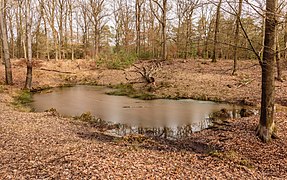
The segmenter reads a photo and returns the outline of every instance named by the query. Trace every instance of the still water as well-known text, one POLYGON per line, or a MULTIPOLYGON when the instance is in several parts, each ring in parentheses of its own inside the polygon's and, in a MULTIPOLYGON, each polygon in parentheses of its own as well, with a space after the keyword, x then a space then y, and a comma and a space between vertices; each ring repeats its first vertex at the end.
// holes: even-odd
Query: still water
POLYGON ((212 101, 198 101, 189 99, 179 100, 157 99, 159 100, 143 100, 135 99, 123 96, 114 96, 105 94, 105 92, 112 90, 105 87, 89 86, 73 86, 75 87, 61 88, 56 88, 52 91, 48 93, 39 93, 33 95, 33 101, 31 105, 35 111, 40 112, 53 108, 55 108, 61 115, 78 116, 86 112, 91 112, 93 116, 109 122, 124 124, 130 127, 151 128, 157 128, 168 127, 172 129, 178 129, 184 127, 189 127, 191 132, 199 131, 206 128, 210 125, 209 117, 211 113, 216 112, 224 108, 230 111, 230 113, 237 111, 240 107, 234 105, 211 102, 212 101))

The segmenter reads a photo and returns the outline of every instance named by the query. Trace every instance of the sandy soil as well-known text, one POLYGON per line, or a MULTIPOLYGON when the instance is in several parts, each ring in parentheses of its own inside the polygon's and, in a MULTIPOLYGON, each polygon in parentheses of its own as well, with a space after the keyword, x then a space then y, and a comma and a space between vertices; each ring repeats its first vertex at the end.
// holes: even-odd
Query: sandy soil
MULTIPOLYGON (((161 139, 145 138, 136 135, 122 138, 110 136, 85 123, 47 113, 38 113, 20 112, 10 105, 12 92, 19 87, 23 87, 25 71, 25 62, 21 60, 13 60, 14 86, 10 87, 1 85, 3 93, 0 94, 0 179, 7 179, 287 179, 287 115, 285 106, 286 102, 286 82, 276 82, 276 103, 284 105, 277 109, 275 116, 279 138, 270 143, 264 145, 255 137, 254 130, 260 117, 256 116, 229 120, 227 125, 214 129, 210 129, 195 133, 192 137, 178 141, 170 141, 161 139)), ((213 99, 231 102, 243 102, 257 105, 260 101, 260 66, 255 66, 256 62, 246 61, 240 61, 240 69, 237 76, 231 76, 232 61, 220 61, 215 64, 203 60, 193 61, 173 60, 175 61, 163 63, 162 68, 155 76, 156 83, 153 93, 165 97, 190 97, 204 99, 213 99)), ((57 86, 62 84, 80 82, 85 83, 114 84, 127 82, 123 70, 107 70, 98 66, 94 61, 79 61, 74 62, 36 61, 34 71, 34 88, 46 86, 57 86)), ((131 69, 127 69, 125 73, 132 73, 131 69)), ((284 79, 287 74, 284 70, 284 79)), ((0 73, 4 73, 2 67, 0 73)))

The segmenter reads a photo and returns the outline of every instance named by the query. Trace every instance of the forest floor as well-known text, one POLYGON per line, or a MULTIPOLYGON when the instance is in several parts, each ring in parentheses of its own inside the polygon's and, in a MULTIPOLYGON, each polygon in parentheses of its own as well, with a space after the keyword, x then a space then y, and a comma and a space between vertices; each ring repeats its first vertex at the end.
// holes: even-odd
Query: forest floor
MULTIPOLYGON (((11 103, 16 91, 24 85, 25 77, 25 62, 21 60, 13 60, 14 86, 0 85, 0 179, 7 179, 123 179, 287 179, 287 109, 286 82, 276 82, 276 110, 275 117, 279 138, 267 144, 262 143, 255 135, 254 131, 259 119, 259 115, 229 120, 229 124, 216 129, 209 129, 195 133, 189 138, 173 141, 163 139, 144 137, 138 135, 123 137, 115 137, 100 131, 84 122, 62 117, 51 112, 36 113, 19 111, 11 103)), ((214 63, 204 60, 172 60, 174 61, 163 62, 160 70, 154 76, 156 85, 148 85, 153 89, 149 92, 159 97, 180 97, 248 104, 258 106, 260 99, 260 68, 256 61, 240 61, 238 74, 231 77, 232 67, 232 61, 224 60, 214 63)), ((37 60, 34 65, 33 80, 33 88, 57 86, 66 84, 81 83, 106 85, 122 83, 127 83, 126 77, 133 77, 138 76, 131 68, 123 70, 110 70, 98 65, 93 61, 43 61, 37 60)), ((286 66, 284 64, 283 79, 287 78, 286 66)), ((143 88, 143 85, 134 84, 135 88, 143 88)), ((150 63, 151 62, 139 62, 137 66, 150 63)), ((4 74, 2 66, 0 74, 4 74)), ((0 82, 5 82, 1 77, 0 82)))

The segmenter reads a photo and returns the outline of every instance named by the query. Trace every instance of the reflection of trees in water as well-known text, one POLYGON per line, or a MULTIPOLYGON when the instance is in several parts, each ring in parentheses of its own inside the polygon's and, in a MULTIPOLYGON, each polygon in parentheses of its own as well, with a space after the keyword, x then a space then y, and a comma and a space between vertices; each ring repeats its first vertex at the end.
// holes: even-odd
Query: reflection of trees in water
POLYGON ((177 128, 177 132, 175 133, 177 133, 177 137, 180 138, 186 137, 190 136, 193 132, 193 130, 192 125, 184 125, 186 126, 182 126, 177 128))
POLYGON ((158 137, 169 138, 173 139, 189 137, 194 132, 199 131, 203 129, 205 129, 210 125, 210 121, 211 120, 207 119, 204 121, 200 121, 202 122, 182 126, 174 127, 162 127, 152 128, 140 127, 130 126, 122 124, 117 125, 117 128, 113 130, 113 132, 120 136, 123 136, 131 134, 140 134, 152 137, 158 137))
POLYGON ((141 134, 150 137, 157 137, 173 139, 177 139, 189 137, 195 132, 205 129, 209 128, 217 120, 222 120, 227 118, 227 117, 217 117, 216 114, 224 112, 227 113, 229 119, 230 118, 235 118, 240 117, 240 114, 238 109, 234 108, 233 109, 228 111, 226 110, 221 110, 216 113, 212 113, 207 117, 203 120, 201 120, 196 123, 194 123, 186 125, 174 127, 158 127, 154 128, 150 127, 145 127, 131 126, 123 124, 116 124, 115 129, 112 129, 110 132, 114 133, 120 136, 123 136, 131 134, 141 134))

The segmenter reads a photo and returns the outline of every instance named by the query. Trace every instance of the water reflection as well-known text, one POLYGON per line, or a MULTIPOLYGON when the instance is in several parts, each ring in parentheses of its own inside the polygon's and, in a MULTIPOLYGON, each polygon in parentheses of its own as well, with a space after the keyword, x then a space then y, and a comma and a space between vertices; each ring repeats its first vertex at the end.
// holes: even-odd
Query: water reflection
POLYGON ((208 128, 211 124, 211 120, 207 119, 201 123, 190 125, 186 125, 174 127, 164 127, 152 128, 142 127, 130 126, 126 124, 117 124, 116 128, 111 128, 113 129, 108 130, 109 133, 114 134, 121 136, 123 136, 131 134, 140 134, 153 137, 161 137, 173 139, 181 138, 185 138, 191 136, 193 132, 208 128))
POLYGON ((47 93, 35 94, 33 97, 34 102, 30 105, 37 111, 44 111, 51 108, 55 108, 60 114, 72 116, 78 116, 85 112, 90 112, 96 117, 112 123, 116 123, 125 124, 116 129, 117 133, 123 135, 131 133, 152 134, 159 136, 176 136, 180 137, 189 133, 201 130, 207 128, 210 124, 209 115, 224 108, 228 110, 231 115, 236 115, 239 113, 232 113, 232 110, 237 111, 240 107, 232 105, 216 103, 207 101, 183 100, 165 100, 167 99, 145 101, 121 96, 116 96, 106 95, 105 92, 111 90, 104 87, 84 86, 74 86, 76 87, 62 88, 56 88, 53 92, 47 93))

